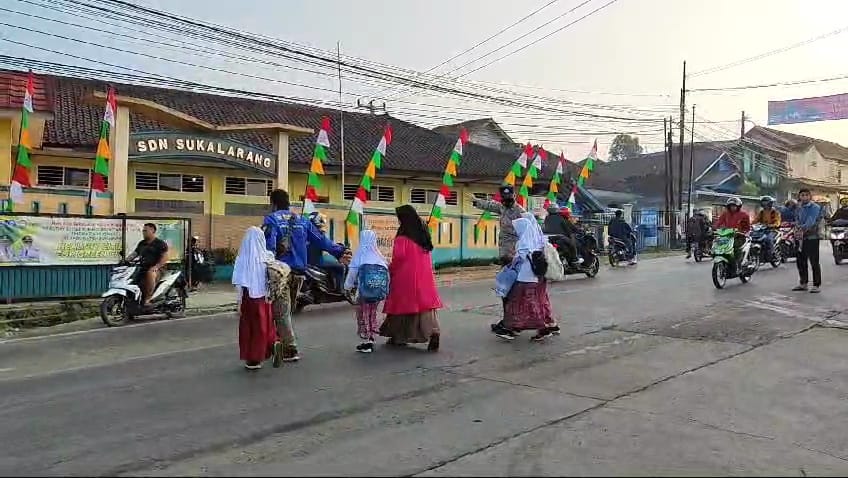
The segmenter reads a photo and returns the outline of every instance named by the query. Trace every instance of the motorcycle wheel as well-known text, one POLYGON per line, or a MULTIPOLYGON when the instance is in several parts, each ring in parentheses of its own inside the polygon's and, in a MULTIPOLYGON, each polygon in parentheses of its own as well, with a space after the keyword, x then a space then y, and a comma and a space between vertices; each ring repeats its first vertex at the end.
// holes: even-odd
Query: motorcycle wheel
POLYGON ((598 274, 600 266, 600 262, 597 256, 593 256, 592 261, 585 273, 588 278, 594 278, 598 274))
POLYGON ((712 269, 712 279, 714 286, 718 289, 722 289, 725 287, 727 280, 727 264, 723 262, 714 262, 712 269))
POLYGON ((100 305, 100 316, 105 325, 111 327, 124 325, 128 320, 128 318, 125 310, 124 297, 117 295, 112 295, 103 300, 100 305))
POLYGON ((753 255, 751 258, 752 264, 748 266, 750 271, 750 272, 746 271, 746 273, 739 275, 740 281, 744 284, 749 282, 756 271, 758 271, 761 264, 759 255, 753 255))
POLYGON ((179 299, 179 307, 174 311, 168 311, 166 314, 169 319, 177 317, 184 317, 186 312, 187 291, 183 288, 175 289, 178 295, 179 299))
POLYGON ((772 255, 772 259, 770 263, 773 268, 778 268, 784 261, 782 257, 782 251, 778 248, 774 248, 772 255))
POLYGON ((617 251, 614 250, 616 249, 609 250, 608 259, 611 267, 615 268, 619 265, 620 261, 619 262, 617 251))
POLYGON ((841 265, 843 258, 840 256, 836 254, 834 254, 834 259, 835 265, 841 265))

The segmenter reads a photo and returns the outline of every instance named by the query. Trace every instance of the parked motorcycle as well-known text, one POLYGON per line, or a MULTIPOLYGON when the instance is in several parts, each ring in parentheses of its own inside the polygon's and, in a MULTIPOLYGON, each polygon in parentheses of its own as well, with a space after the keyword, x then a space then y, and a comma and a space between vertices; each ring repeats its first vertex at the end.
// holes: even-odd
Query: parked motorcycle
POLYGON ((780 253, 781 261, 785 263, 790 258, 797 258, 798 248, 798 244, 795 238, 795 225, 791 223, 784 223, 780 225, 776 242, 776 248, 778 248, 780 253))
MULTIPOLYGON (((344 289, 344 284, 330 271, 317 266, 309 265, 306 269, 303 278, 303 282, 297 294, 296 302, 292 313, 299 313, 308 305, 314 305, 327 303, 346 302, 352 304, 356 304, 356 297, 348 294, 344 289)), ((347 266, 345 266, 343 277, 347 275, 347 266)))
POLYGON ((713 245, 713 235, 712 231, 707 232, 701 241, 694 241, 693 250, 693 257, 696 262, 702 262, 704 258, 711 256, 711 253, 713 245))
POLYGON ((571 264, 568 259, 564 249, 559 245, 564 236, 555 234, 546 234, 545 236, 550 243, 556 248, 560 259, 562 263, 565 275, 585 274, 588 278, 594 278, 598 273, 600 266, 600 262, 597 251, 597 242, 593 235, 586 232, 582 232, 577 234, 578 251, 583 251, 583 263, 579 264, 571 264))
POLYGON ((636 237, 635 233, 631 233, 630 236, 631 244, 633 244, 633 252, 629 251, 625 242, 609 235, 608 240, 609 247, 608 252, 608 259, 611 266, 616 267, 621 263, 636 260, 636 254, 635 250, 636 244, 636 237))
POLYGON ((122 260, 117 266, 112 269, 109 288, 102 296, 103 300, 100 306, 100 313, 102 321, 108 326, 116 326, 123 325, 139 316, 164 314, 169 318, 186 312, 187 284, 182 270, 173 270, 165 271, 157 283, 153 293, 150 307, 144 307, 141 289, 139 285, 140 275, 140 267, 138 261, 128 262, 122 260))
POLYGON ((832 247, 834 260, 836 265, 840 265, 844 259, 848 259, 848 220, 838 219, 831 224, 830 233, 830 240, 832 247))
POLYGON ((770 247, 766 243, 766 238, 774 229, 762 224, 754 224, 751 231, 750 236, 752 244, 751 253, 758 256, 758 265, 766 262, 770 263, 773 268, 777 268, 782 262, 780 249, 777 245, 776 238, 770 247))
POLYGON ((716 231, 712 251, 713 257, 712 278, 714 285, 717 289, 723 289, 728 279, 739 277, 742 283, 747 283, 759 267, 759 255, 752 253, 752 240, 746 235, 737 259, 734 254, 734 241, 737 234, 737 230, 730 228, 723 228, 716 231))

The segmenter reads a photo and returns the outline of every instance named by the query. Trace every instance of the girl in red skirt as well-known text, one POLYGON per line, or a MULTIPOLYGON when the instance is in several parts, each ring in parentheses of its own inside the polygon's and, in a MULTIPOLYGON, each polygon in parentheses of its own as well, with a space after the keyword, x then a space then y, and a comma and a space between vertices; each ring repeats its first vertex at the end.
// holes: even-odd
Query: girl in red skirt
POLYGON ((247 230, 238 252, 233 271, 232 282, 237 287, 239 307, 239 341, 240 357, 249 371, 261 368, 262 362, 271 357, 276 334, 272 313, 271 305, 268 298, 267 265, 274 260, 273 254, 265 248, 264 233, 257 227, 252 227, 247 230))
POLYGON ((537 334, 530 340, 539 341, 549 336, 551 332, 548 328, 551 314, 550 305, 546 284, 543 278, 536 276, 532 269, 530 258, 533 252, 542 251, 545 244, 545 239, 535 219, 521 218, 511 221, 519 238, 516 245, 516 258, 521 261, 517 279, 506 298, 503 325, 508 331, 515 333, 525 330, 536 330, 537 334))

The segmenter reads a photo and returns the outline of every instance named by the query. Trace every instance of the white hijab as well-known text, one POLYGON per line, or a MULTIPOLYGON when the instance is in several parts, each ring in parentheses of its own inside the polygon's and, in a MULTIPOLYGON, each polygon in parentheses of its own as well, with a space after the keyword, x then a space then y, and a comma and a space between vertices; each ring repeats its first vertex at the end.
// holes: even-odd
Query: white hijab
POLYGON ((266 249, 264 235, 261 229, 255 226, 247 229, 236 258, 231 283, 237 287, 240 302, 244 289, 247 289, 249 297, 254 299, 265 297, 267 293, 267 284, 266 265, 274 260, 273 254, 266 249))
POLYGON ((516 244, 516 251, 520 254, 528 254, 535 251, 541 251, 544 249, 546 240, 542 231, 535 217, 530 213, 523 213, 521 217, 512 221, 513 226, 518 236, 518 240, 516 244))
POLYGON ((345 282, 345 288, 352 288, 355 282, 360 266, 367 264, 373 264, 388 267, 386 260, 377 247, 377 236, 375 232, 371 230, 362 230, 360 234, 359 246, 356 250, 348 267, 348 273, 345 282))

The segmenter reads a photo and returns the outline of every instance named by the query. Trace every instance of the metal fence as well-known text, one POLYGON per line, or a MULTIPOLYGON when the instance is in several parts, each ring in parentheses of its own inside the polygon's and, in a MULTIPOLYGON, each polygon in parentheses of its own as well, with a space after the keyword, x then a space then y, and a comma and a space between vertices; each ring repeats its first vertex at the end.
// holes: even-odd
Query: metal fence
MULTIPOLYGON (((685 218, 682 211, 663 211, 652 209, 631 212, 630 223, 636 234, 636 249, 640 252, 656 249, 681 249, 685 247, 685 218)), ((607 237, 607 226, 614 215, 613 211, 603 213, 596 213, 589 217, 584 218, 583 222, 593 231, 603 253, 606 253, 607 237)))

